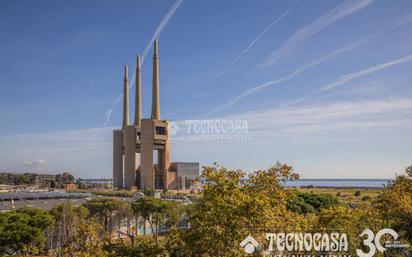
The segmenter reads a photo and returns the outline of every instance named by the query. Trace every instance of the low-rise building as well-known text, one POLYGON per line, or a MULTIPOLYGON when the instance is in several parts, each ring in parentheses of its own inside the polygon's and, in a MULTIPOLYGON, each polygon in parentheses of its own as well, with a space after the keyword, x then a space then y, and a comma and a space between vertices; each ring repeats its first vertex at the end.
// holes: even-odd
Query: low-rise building
POLYGON ((173 162, 170 167, 170 171, 175 173, 175 179, 174 188, 171 189, 181 190, 192 189, 193 189, 196 183, 199 181, 200 175, 199 163, 197 162, 173 162))

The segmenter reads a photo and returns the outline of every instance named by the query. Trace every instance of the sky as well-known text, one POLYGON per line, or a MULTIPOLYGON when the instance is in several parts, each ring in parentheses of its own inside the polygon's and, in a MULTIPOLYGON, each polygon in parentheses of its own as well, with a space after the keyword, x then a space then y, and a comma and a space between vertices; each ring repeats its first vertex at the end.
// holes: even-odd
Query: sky
MULTIPOLYGON (((161 118, 173 121, 172 143, 172 161, 196 161, 209 166, 216 162, 231 169, 242 169, 248 172, 269 167, 278 161, 290 164, 304 178, 392 178, 412 162, 412 8, 412 1, 361 0, 357 1, 323 0, 310 1, 296 0, 195 1, 183 0, 97 0, 79 1, 45 0, 37 1, 23 0, 9 1, 0 1, 0 170, 32 171, 51 173, 70 171, 77 177, 88 178, 112 177, 112 130, 120 128, 122 123, 122 98, 123 66, 129 64, 131 88, 130 96, 134 95, 133 74, 137 54, 142 54, 142 94, 143 117, 149 117, 151 105, 152 43, 155 37, 159 38, 161 118), (243 130, 227 134, 219 131, 212 135, 189 127, 202 121, 229 124, 234 121, 241 121, 243 130)), ((135 100, 131 97, 131 111, 135 100)))

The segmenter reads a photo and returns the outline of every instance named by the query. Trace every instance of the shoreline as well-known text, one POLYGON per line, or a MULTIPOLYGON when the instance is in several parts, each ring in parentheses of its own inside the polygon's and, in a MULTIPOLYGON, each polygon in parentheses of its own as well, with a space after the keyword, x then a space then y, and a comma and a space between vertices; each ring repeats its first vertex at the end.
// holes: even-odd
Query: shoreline
POLYGON ((376 187, 360 186, 285 186, 285 188, 290 189, 369 189, 373 190, 382 189, 386 188, 384 186, 380 187, 376 187))

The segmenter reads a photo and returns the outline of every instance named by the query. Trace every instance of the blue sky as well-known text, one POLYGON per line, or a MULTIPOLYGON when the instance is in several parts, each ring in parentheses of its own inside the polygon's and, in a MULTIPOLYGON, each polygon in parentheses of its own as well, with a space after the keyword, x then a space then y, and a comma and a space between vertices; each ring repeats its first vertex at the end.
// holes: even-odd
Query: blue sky
POLYGON ((91 1, 0 1, 0 169, 54 172, 68 170, 81 177, 111 177, 112 170, 111 147, 112 130, 121 126, 121 102, 115 101, 122 93, 123 67, 126 63, 134 71, 136 54, 149 50, 142 67, 143 97, 143 116, 148 117, 150 112, 152 39, 157 35, 159 39, 161 103, 161 117, 179 123, 180 133, 185 134, 184 120, 205 119, 244 120, 248 125, 247 139, 236 138, 187 140, 176 138, 172 141, 172 160, 177 161, 198 161, 205 166, 217 162, 230 168, 241 168, 249 171, 268 167, 277 160, 293 165, 303 178, 391 178, 412 163, 412 72, 412 2, 372 0, 354 1, 264 1, 190 1, 186 0, 168 1, 91 1))

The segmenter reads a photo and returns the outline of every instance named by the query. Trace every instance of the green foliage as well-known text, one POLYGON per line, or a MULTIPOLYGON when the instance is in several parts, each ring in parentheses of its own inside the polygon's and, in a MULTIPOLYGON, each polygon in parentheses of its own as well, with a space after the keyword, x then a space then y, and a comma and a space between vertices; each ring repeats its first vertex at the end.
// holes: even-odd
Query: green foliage
POLYGON ((314 228, 318 231, 332 232, 337 231, 341 233, 345 233, 348 235, 350 248, 350 253, 352 256, 356 256, 355 249, 362 249, 362 240, 359 240, 358 236, 366 227, 374 231, 378 231, 383 228, 388 227, 388 225, 379 212, 372 207, 367 207, 356 209, 341 205, 335 205, 329 208, 322 209, 317 216, 317 222, 314 223, 314 228))
POLYGON ((96 190, 98 191, 93 191, 92 193, 96 195, 106 196, 111 197, 125 197, 129 198, 133 197, 135 193, 131 191, 124 190, 114 191, 96 190))
MULTIPOLYGON (((41 181, 45 182, 44 177, 44 175, 33 173, 22 173, 24 174, 17 173, 13 173, 3 172, 1 173, 0 174, 0 184, 12 184, 16 185, 29 184, 33 184, 37 182, 41 181)), ((52 182, 55 188, 58 184, 63 183, 72 183, 74 180, 74 176, 69 173, 65 172, 65 173, 52 176, 54 177, 54 182, 52 182)))
POLYGON ((288 209, 296 213, 303 214, 304 214, 316 211, 315 210, 315 208, 311 205, 308 203, 304 201, 306 200, 302 197, 299 197, 298 194, 293 194, 288 201, 287 205, 288 209))
MULTIPOLYGON (((204 257, 219 256, 231 257, 248 256, 238 244, 250 233, 259 241, 264 241, 265 232, 289 232, 347 232, 351 251, 348 253, 355 257, 353 250, 362 246, 358 236, 366 227, 376 232, 383 228, 394 228, 400 235, 400 239, 412 241, 412 166, 407 168, 405 174, 398 177, 384 189, 382 195, 377 199, 371 199, 364 195, 361 199, 369 202, 361 207, 349 207, 345 204, 339 204, 336 196, 295 191, 284 189, 283 182, 298 177, 290 165, 277 163, 272 167, 252 173, 247 183, 240 183, 245 174, 241 171, 216 167, 203 167, 203 175, 207 182, 200 196, 193 198, 193 204, 184 205, 176 201, 145 197, 130 203, 111 198, 96 198, 79 207, 68 204, 58 205, 49 212, 27 208, 0 214, 0 255, 15 254, 23 254, 33 256, 45 253, 45 243, 48 235, 59 246, 49 251, 49 255, 54 256, 106 257, 111 256, 160 256, 183 257, 200 256, 204 257), (108 221, 114 213, 129 217, 133 215, 144 218, 151 226, 155 236, 138 236, 129 244, 119 240, 112 244, 103 237, 102 227, 94 218, 104 220, 106 232, 108 221), (188 220, 189 224, 188 229, 181 229, 176 225, 183 220, 188 220), (159 228, 166 228, 167 234, 163 237, 158 237, 159 228)), ((262 256, 262 253, 256 253, 252 256, 262 256)), ((376 257, 381 257, 382 253, 376 253, 376 257)))
POLYGON ((91 216, 96 216, 103 219, 104 221, 104 228, 107 233, 108 231, 108 224, 109 220, 114 212, 122 207, 123 203, 121 201, 114 198, 97 198, 89 201, 84 204, 84 205, 90 212, 91 216))
POLYGON ((123 244, 119 245, 113 249, 110 256, 117 257, 117 256, 144 257, 164 257, 169 256, 166 254, 166 250, 163 244, 160 244, 155 240, 151 237, 143 236, 145 237, 140 237, 136 239, 134 245, 127 245, 123 244))
POLYGON ((77 247, 70 252, 70 256, 83 257, 106 257, 110 255, 106 249, 108 244, 107 240, 101 240, 100 235, 101 227, 99 224, 92 222, 87 222, 82 224, 81 224, 75 238, 75 242, 77 247))
POLYGON ((86 207, 82 205, 78 207, 76 207, 70 203, 65 203, 56 206, 50 210, 50 214, 52 214, 57 221, 63 216, 77 217, 79 220, 85 219, 90 215, 89 211, 86 207))
POLYGON ((318 211, 323 208, 328 208, 331 206, 338 204, 338 199, 332 195, 324 194, 306 193, 302 192, 294 191, 291 195, 288 200, 287 207, 292 211, 301 214, 305 214, 311 212, 318 211))
POLYGON ((155 192, 155 190, 151 189, 145 189, 144 192, 145 195, 148 196, 154 196, 155 192))
POLYGON ((49 228, 51 228, 54 223, 53 217, 46 212, 38 209, 27 208, 23 208, 15 211, 3 213, 0 214, 0 252, 1 254, 21 252, 23 254, 36 254, 43 248, 46 241, 46 236, 45 234, 49 228))
POLYGON ((410 167, 409 165, 406 169, 405 167, 405 173, 407 177, 412 178, 412 165, 410 167))
POLYGON ((187 256, 223 256, 236 256, 241 254, 241 250, 238 245, 243 235, 242 229, 249 226, 248 220, 248 216, 244 211, 250 203, 240 186, 240 180, 245 174, 239 171, 230 171, 222 168, 218 170, 216 167, 203 167, 203 173, 207 181, 203 191, 203 197, 198 200, 193 208, 193 212, 189 218, 191 225, 190 229, 183 236, 182 241, 184 241, 187 248, 175 249, 178 255, 184 255, 180 251, 186 252, 187 256))
POLYGON ((26 184, 30 184, 34 183, 35 179, 35 174, 31 173, 20 174, 8 173, 4 172, 6 173, 0 173, 0 184, 12 184, 17 185, 26 184))
POLYGON ((370 196, 364 196, 360 199, 363 201, 369 201, 373 198, 370 196))
POLYGON ((18 174, 17 176, 16 174, 13 180, 13 184, 18 185, 25 184, 29 184, 33 181, 29 177, 23 174, 18 174))
POLYGON ((136 215, 140 215, 143 219, 149 223, 157 241, 159 227, 164 226, 169 229, 177 225, 182 217, 183 210, 183 206, 179 203, 174 201, 158 199, 153 197, 146 197, 141 198, 132 203, 132 210, 136 215))
POLYGON ((103 256, 107 256, 107 252, 104 248, 107 244, 106 240, 101 240, 100 235, 102 229, 101 225, 96 222, 92 219, 88 219, 89 211, 86 207, 82 206, 76 207, 68 202, 54 207, 50 212, 56 221, 56 225, 54 228, 53 235, 56 241, 58 247, 52 250, 52 254, 59 256, 103 256))
POLYGON ((74 176, 72 174, 65 172, 62 175, 62 183, 66 184, 73 183, 74 181, 74 176))
POLYGON ((384 215, 386 219, 391 220, 391 225, 400 232, 412 242, 412 166, 410 166, 405 169, 405 174, 403 175, 397 176, 395 180, 386 187, 382 196, 378 199, 376 204, 379 209, 384 215))
POLYGON ((246 256, 239 244, 250 231, 255 232, 258 238, 264 235, 255 231, 269 228, 276 231, 292 227, 299 229, 306 226, 310 218, 305 219, 289 211, 286 206, 286 193, 282 186, 283 182, 297 177, 297 175, 289 165, 278 163, 267 170, 258 171, 250 176, 249 182, 242 185, 239 180, 246 175, 241 171, 232 170, 216 167, 203 167, 203 176, 207 181, 203 191, 203 197, 199 198, 194 204, 189 215, 190 228, 183 232, 172 232, 167 245, 170 252, 175 256, 246 256))

